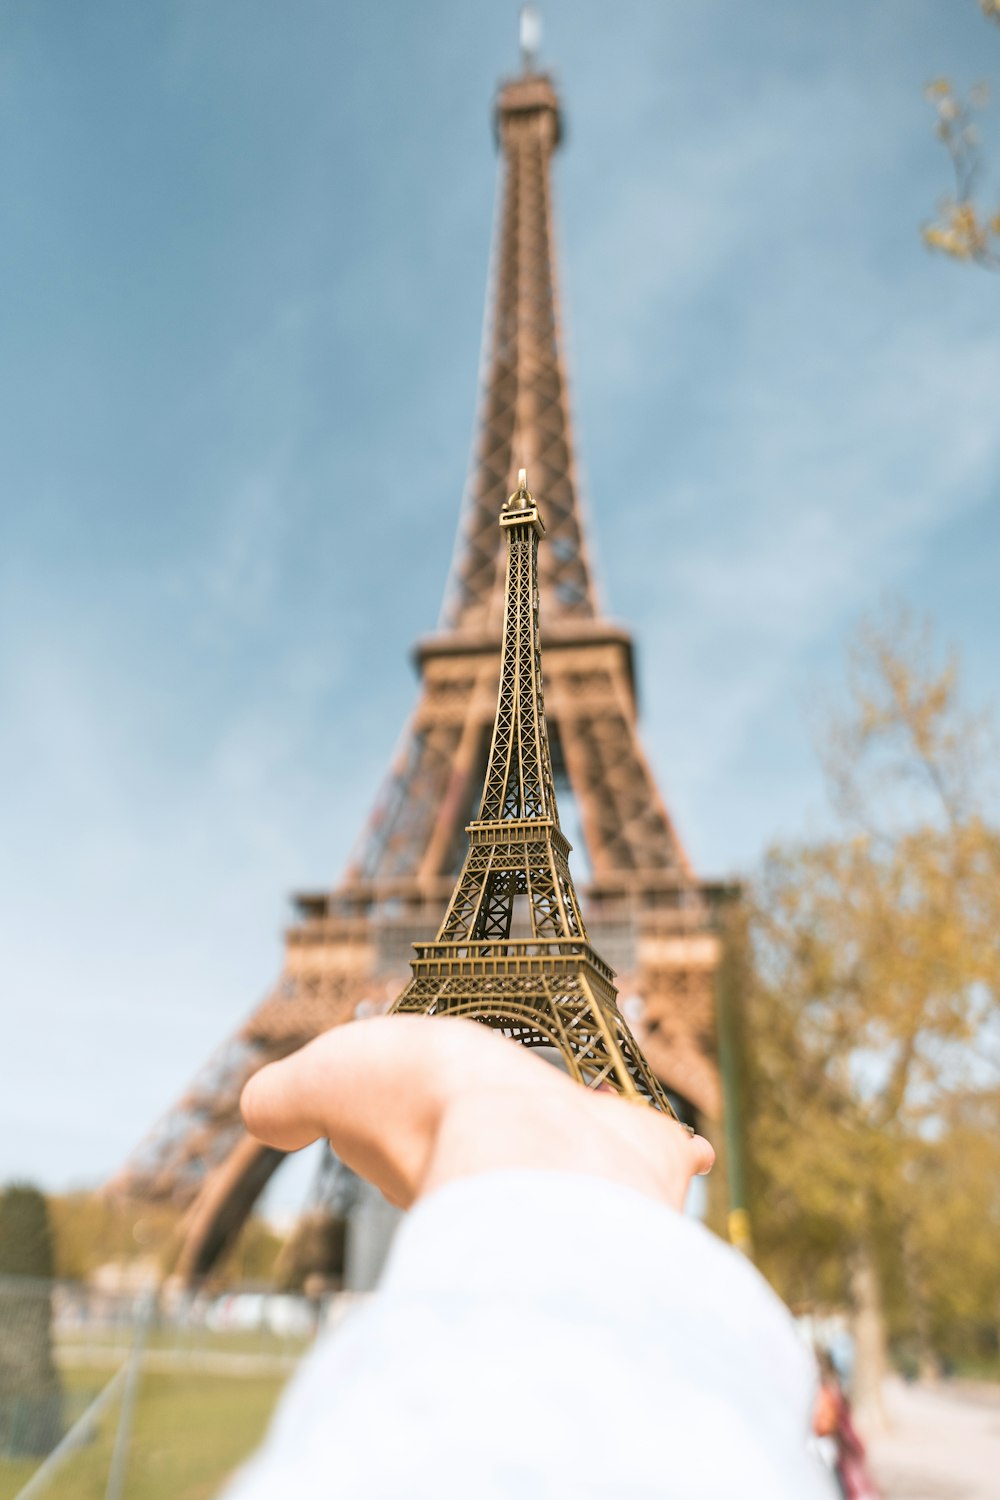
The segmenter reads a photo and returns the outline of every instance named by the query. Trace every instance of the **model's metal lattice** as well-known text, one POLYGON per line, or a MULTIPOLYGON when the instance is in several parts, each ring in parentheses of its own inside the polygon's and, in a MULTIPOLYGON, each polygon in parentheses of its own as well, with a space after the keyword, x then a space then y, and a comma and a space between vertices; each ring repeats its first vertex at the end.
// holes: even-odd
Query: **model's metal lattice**
POLYGON ((499 1030, 525 1046, 555 1048, 572 1076, 589 1087, 609 1085, 626 1097, 641 1099, 670 1114, 674 1112, 617 1007, 613 971, 592 948, 568 865, 570 846, 560 828, 544 705, 539 627, 538 543, 546 531, 521 469, 517 488, 499 515, 508 553, 498 702, 479 816, 468 825, 469 849, 435 942, 418 945, 411 981, 391 1009, 396 1012, 472 1018, 499 1030), (522 903, 528 931, 521 936, 513 926, 518 901, 522 903))
MULTIPOLYGON (((505 549, 495 518, 521 464, 526 464, 546 507, 547 539, 539 558, 546 710, 555 778, 571 792, 590 869, 580 890, 595 943, 618 971, 622 1014, 635 1026, 655 1075, 694 1108, 710 1116, 718 1112, 718 1079, 714 1060, 712 981, 718 947, 709 922, 711 891, 691 871, 637 737, 631 638, 601 613, 585 542, 562 351, 552 230, 550 161, 561 134, 559 102, 550 79, 530 69, 501 88, 495 112, 502 170, 477 436, 441 630, 419 645, 420 696, 385 787, 337 889, 297 896, 298 920, 288 933, 284 969, 276 986, 141 1145, 113 1186, 122 1192, 187 1208, 181 1275, 206 1272, 230 1242, 283 1155, 253 1142, 243 1130, 237 1104, 244 1080, 263 1063, 288 1053, 334 1024, 387 1008, 404 985, 414 942, 437 930, 467 848, 466 832, 488 764, 497 703, 498 637, 503 614, 505 549)), ((531 865, 531 891, 539 891, 538 922, 548 921, 546 901, 531 865)), ((511 994, 533 976, 510 975, 511 994)), ((560 840, 538 841, 555 852, 560 840)))

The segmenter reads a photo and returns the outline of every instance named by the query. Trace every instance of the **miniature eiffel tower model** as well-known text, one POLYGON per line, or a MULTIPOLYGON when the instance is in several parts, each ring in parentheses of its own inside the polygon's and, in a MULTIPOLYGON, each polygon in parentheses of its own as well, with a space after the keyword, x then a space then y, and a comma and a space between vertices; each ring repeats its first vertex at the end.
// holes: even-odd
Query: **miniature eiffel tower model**
POLYGON ((507 538, 507 560, 499 696, 479 817, 468 825, 469 849, 435 941, 417 945, 412 978, 391 1011, 473 1018, 499 1030, 526 1046, 555 1048, 573 1078, 593 1089, 607 1083, 625 1097, 644 1101, 673 1116, 674 1112, 617 1007, 613 971, 591 947, 568 866, 569 844, 560 828, 544 711, 539 633, 538 543, 546 530, 521 468, 517 488, 502 509, 499 523, 507 538), (513 925, 519 897, 531 931, 523 935, 513 925))

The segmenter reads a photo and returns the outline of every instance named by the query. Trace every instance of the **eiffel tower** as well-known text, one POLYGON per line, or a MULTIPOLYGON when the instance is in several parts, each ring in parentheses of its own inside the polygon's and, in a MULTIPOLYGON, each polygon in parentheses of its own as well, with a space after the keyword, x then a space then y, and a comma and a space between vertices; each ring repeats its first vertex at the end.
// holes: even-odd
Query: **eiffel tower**
POLYGON ((568 864, 570 846, 560 828, 544 707, 539 626, 538 543, 546 531, 523 470, 499 517, 508 547, 498 703, 479 815, 468 827, 469 850, 435 941, 417 946, 411 981, 393 1006, 392 1012, 467 1017, 481 1021, 526 1046, 555 1049, 572 1076, 591 1088, 607 1086, 674 1116, 673 1109, 617 1008, 614 972, 591 947, 568 864), (513 924, 517 902, 523 902, 528 930, 522 937, 513 924))
POLYGON ((231 1243, 284 1155, 249 1138, 237 1110, 241 1088, 252 1072, 336 1024, 386 1009, 404 986, 413 947, 438 929, 463 861, 475 795, 483 785, 494 724, 506 553, 495 518, 522 465, 545 500, 548 537, 538 569, 552 778, 574 801, 589 870, 580 891, 594 943, 619 973, 623 1016, 634 1024, 654 1075, 670 1090, 682 1115, 719 1117, 720 1100, 714 1041, 713 981, 720 951, 710 918, 716 887, 698 880, 683 850, 638 739, 632 637, 603 614, 593 582, 580 503, 562 348, 553 239, 550 163, 561 136, 561 110, 552 80, 526 55, 523 72, 500 87, 494 114, 503 175, 496 224, 476 443, 440 629, 416 647, 421 690, 402 745, 342 880, 334 890, 296 895, 297 920, 287 933, 285 965, 274 989, 207 1064, 184 1095, 139 1146, 108 1190, 148 1201, 170 1202, 185 1210, 177 1274, 190 1280, 207 1273, 231 1243))

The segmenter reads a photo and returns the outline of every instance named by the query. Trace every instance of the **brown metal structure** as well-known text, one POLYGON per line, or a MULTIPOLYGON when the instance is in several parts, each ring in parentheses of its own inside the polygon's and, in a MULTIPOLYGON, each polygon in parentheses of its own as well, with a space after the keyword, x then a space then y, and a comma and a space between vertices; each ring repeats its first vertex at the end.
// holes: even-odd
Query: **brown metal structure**
POLYGON ((589 870, 580 889, 594 943, 619 973, 623 1015, 635 1025, 655 1074, 688 1108, 713 1118, 720 1112, 714 1053, 712 986, 719 948, 710 923, 712 889, 694 877, 637 739, 632 638, 601 612, 591 572, 580 505, 562 349, 553 244, 550 161, 562 133, 559 103, 550 78, 530 70, 501 87, 495 112, 502 171, 477 440, 440 630, 416 648, 421 691, 396 761, 343 880, 334 891, 296 897, 299 919, 287 934, 286 965, 276 987, 139 1148, 112 1186, 120 1191, 187 1207, 186 1231, 179 1272, 193 1278, 207 1271, 232 1239, 282 1156, 249 1140, 237 1113, 240 1089, 251 1072, 335 1024, 388 1007, 405 982, 412 946, 437 930, 465 853, 467 827, 487 765, 496 704, 505 555, 495 517, 519 467, 527 467, 546 505, 548 539, 539 562, 547 711, 554 778, 574 800, 589 870))
POLYGON ((529 1047, 555 1049, 572 1077, 591 1089, 608 1085, 624 1096, 677 1116, 618 1008, 613 972, 591 945, 568 865, 570 846, 560 827, 544 704, 539 622, 538 543, 546 531, 523 470, 499 517, 508 545, 498 701, 479 814, 468 826, 469 848, 435 941, 417 946, 410 982, 392 1008, 392 1012, 472 1018, 529 1047))

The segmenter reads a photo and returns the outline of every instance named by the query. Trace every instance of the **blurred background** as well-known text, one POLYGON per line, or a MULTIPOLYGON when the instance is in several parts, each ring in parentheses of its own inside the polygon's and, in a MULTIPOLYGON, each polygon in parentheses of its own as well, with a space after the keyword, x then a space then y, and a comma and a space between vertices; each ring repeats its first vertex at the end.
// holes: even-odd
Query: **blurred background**
MULTIPOLYGON (((209 1496, 248 1447, 315 1325, 332 1314, 337 1285, 305 1285, 282 1251, 312 1176, 294 1162, 276 1178, 201 1301, 179 1292, 169 1319, 145 1299, 153 1252, 175 1227, 168 1208, 137 1215, 97 1193, 279 972, 287 892, 334 884, 375 798, 416 691, 409 647, 437 623, 467 470, 497 177, 490 109, 498 78, 520 67, 513 3, 168 3, 70 8, 45 1, 0 15, 0 142, 5 208, 0 394, 0 780, 5 789, 0 915, 8 978, 0 1077, 0 1345, 34 1352, 0 1364, 0 1496, 13 1495, 95 1399, 86 1437, 39 1494, 209 1496), (176 1442, 211 1391, 220 1416, 205 1454, 176 1442)), ((982 1496, 1000 1360, 1000 888, 994 692, 998 653, 1000 140, 1000 16, 991 0, 847 0, 837 7, 729 0, 546 0, 541 63, 558 82, 567 134, 552 168, 564 331, 591 546, 605 609, 637 638, 642 742, 695 870, 741 888, 727 919, 728 1098, 755 1258, 815 1338, 836 1355, 874 1440, 888 1494, 982 1496)), ((708 1221, 725 1229, 726 1170, 708 1221)))

